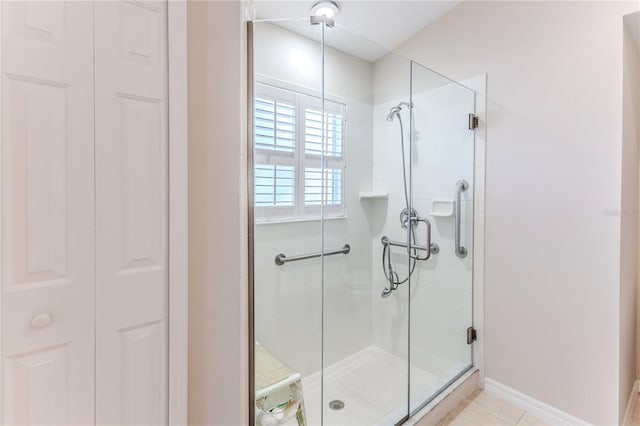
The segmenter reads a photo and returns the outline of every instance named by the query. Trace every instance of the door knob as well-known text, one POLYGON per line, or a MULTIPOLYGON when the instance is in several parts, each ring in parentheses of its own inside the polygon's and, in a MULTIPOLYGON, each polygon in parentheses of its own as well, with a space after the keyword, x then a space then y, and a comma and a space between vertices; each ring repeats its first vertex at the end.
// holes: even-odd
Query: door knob
POLYGON ((32 318, 31 323, 32 328, 39 329, 41 329, 50 325, 53 319, 52 315, 48 313, 41 313, 36 315, 32 318))

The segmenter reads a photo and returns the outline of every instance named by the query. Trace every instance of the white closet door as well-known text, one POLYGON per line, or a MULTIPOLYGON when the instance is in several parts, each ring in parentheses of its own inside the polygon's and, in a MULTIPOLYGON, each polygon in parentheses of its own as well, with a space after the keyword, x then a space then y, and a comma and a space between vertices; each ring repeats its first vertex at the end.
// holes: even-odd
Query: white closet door
POLYGON ((96 190, 96 254, 97 258, 96 313, 97 344, 96 351, 96 418, 98 424, 141 425, 159 425, 167 423, 168 293, 168 189, 167 34, 166 3, 157 1, 143 2, 95 2, 96 190))
POLYGON ((25 2, 2 2, 2 198, 2 266, 2 423, 39 425, 92 424, 94 420, 94 192, 93 167, 94 150, 93 101, 93 4, 86 2, 25 2))

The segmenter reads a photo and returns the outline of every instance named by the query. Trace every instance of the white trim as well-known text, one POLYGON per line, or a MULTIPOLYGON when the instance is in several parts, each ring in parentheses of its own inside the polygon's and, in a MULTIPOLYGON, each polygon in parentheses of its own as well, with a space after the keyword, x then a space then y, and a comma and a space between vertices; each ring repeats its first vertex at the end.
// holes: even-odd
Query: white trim
MULTIPOLYGON (((2 191, 3 179, 2 181, 3 171, 2 164, 3 160, 2 149, 3 145, 2 140, 3 128, 2 124, 3 122, 2 118, 4 114, 4 105, 3 92, 2 88, 4 79, 4 70, 2 66, 2 53, 0 55, 0 212, 2 212, 2 191)), ((4 355, 2 344, 2 311, 2 293, 0 290, 0 423, 2 423, 4 416, 3 408, 4 404, 3 390, 4 388, 4 361, 3 363, 4 355)), ((2 215, 0 214, 0 286, 3 285, 2 279, 3 275, 3 266, 2 264, 3 254, 2 250, 4 242, 2 232, 2 215)), ((2 30, 3 15, 2 11, 5 5, 0 1, 0 53, 2 50, 2 40, 3 28, 2 30)))
MULTIPOLYGON (((311 97, 317 98, 320 100, 323 98, 322 91, 275 78, 262 74, 256 73, 254 77, 254 82, 256 83, 274 87, 279 89, 307 95, 311 97)), ((329 93, 325 93, 324 99, 337 103, 343 104, 346 107, 350 100, 348 98, 329 93)))
POLYGON ((188 413, 188 243, 188 165, 187 66, 187 14, 186 1, 168 1, 167 20, 168 32, 169 110, 169 337, 169 426, 187 425, 188 413))
POLYGON ((628 402, 624 417, 622 424, 623 426, 627 426, 632 425, 632 417, 635 410, 638 397, 640 393, 640 380, 635 380, 632 390, 629 396, 628 402))
POLYGON ((489 378, 485 378, 485 390, 522 408, 531 414, 550 424, 557 425, 589 425, 589 423, 549 405, 513 389, 496 381, 489 378))

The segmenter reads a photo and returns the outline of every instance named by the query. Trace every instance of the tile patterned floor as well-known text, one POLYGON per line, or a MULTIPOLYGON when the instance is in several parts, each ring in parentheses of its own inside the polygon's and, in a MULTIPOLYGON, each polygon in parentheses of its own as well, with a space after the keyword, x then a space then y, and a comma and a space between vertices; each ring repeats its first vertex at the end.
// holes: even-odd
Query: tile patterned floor
MULTIPOLYGON (((448 415, 438 426, 496 426, 500 425, 523 426, 543 426, 549 424, 532 415, 525 410, 514 405, 486 391, 478 391, 471 395, 453 412, 448 415)), ((638 395, 631 420, 631 426, 640 426, 640 395, 638 395)))
POLYGON ((635 408, 632 414, 631 423, 632 426, 640 426, 640 395, 636 398, 635 408))
POLYGON ((516 406, 486 391, 478 391, 471 395, 455 410, 441 422, 439 426, 499 426, 503 425, 508 426, 547 426, 548 424, 529 413, 524 409, 516 406))

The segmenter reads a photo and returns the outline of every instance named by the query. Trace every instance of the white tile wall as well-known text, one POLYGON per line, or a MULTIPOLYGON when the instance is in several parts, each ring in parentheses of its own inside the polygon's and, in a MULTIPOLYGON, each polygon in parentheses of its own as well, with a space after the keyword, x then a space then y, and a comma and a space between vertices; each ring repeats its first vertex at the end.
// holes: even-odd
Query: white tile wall
POLYGON ((274 257, 281 252, 288 256, 322 251, 322 230, 320 220, 255 225, 255 327, 257 339, 276 355, 302 374, 309 374, 321 369, 321 354, 322 298, 324 289, 324 326, 325 340, 324 351, 325 363, 333 363, 371 344, 371 271, 370 262, 371 254, 370 233, 363 209, 357 194, 371 189, 372 108, 368 104, 347 101, 348 120, 347 127, 347 168, 345 176, 346 194, 346 218, 325 220, 324 241, 325 250, 333 250, 350 243, 351 254, 327 257, 324 261, 324 286, 320 258, 278 265, 274 264, 274 257))
MULTIPOLYGON (((347 104, 347 115, 345 192, 346 218, 325 221, 324 244, 325 251, 340 248, 346 243, 351 245, 351 254, 326 257, 324 271, 319 258, 277 266, 273 259, 279 252, 289 256, 322 251, 322 230, 320 221, 292 222, 276 224, 258 224, 255 229, 255 325, 256 337, 265 347, 304 375, 321 370, 322 344, 322 298, 324 293, 324 365, 333 363, 371 344, 371 247, 366 212, 358 199, 358 191, 369 191, 372 186, 371 179, 373 134, 371 96, 372 64, 327 47, 325 52, 326 76, 326 88, 331 97, 347 104)), ((319 43, 268 23, 258 23, 256 27, 256 54, 254 60, 256 72, 271 79, 315 91, 320 89, 319 43), (308 59, 309 70, 304 71, 299 68, 303 57, 308 59), (297 57, 294 63, 288 60, 297 57)))
MULTIPOLYGON (((439 376, 455 375, 462 366, 472 363, 470 348, 466 343, 466 330, 472 323, 472 247, 474 152, 474 138, 467 126, 467 113, 474 111, 473 92, 454 84, 446 84, 414 96, 414 134, 411 156, 413 179, 413 204, 419 214, 430 219, 432 223, 432 241, 440 245, 440 252, 425 262, 419 262, 413 275, 410 297, 406 288, 386 299, 381 299, 379 293, 385 284, 380 263, 382 248, 379 241, 382 233, 400 241, 406 238, 399 225, 398 216, 405 204, 402 185, 402 171, 399 126, 397 120, 391 123, 385 121, 389 108, 404 99, 398 99, 374 106, 374 190, 389 191, 386 220, 381 232, 372 237, 373 252, 372 265, 373 286, 372 299, 374 317, 374 343, 399 356, 406 356, 407 345, 409 297, 411 301, 411 362, 439 376), (471 254, 460 260, 454 253, 454 217, 430 217, 433 199, 454 201, 456 182, 461 179, 467 180, 471 186, 463 195, 463 242, 471 254)), ((394 248, 397 255, 396 269, 405 278, 408 267, 403 250, 394 248)), ((402 114, 405 132, 405 153, 408 165, 409 156, 408 127, 409 115, 406 110, 402 114)), ((417 233, 418 244, 425 244, 424 228, 422 224, 417 233)), ((420 389, 412 389, 412 393, 420 393, 420 389)))

